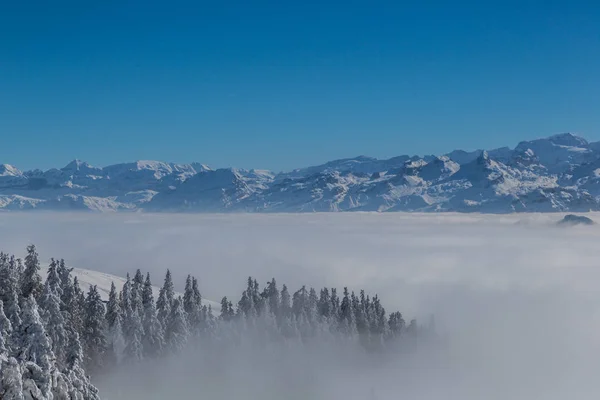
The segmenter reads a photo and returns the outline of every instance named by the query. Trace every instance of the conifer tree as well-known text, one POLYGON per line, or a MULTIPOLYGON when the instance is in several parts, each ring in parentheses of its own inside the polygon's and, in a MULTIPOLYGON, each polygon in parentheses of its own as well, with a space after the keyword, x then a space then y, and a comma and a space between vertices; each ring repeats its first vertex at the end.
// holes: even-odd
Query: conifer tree
POLYGON ((348 335, 352 335, 356 329, 355 318, 352 306, 350 295, 348 291, 347 287, 344 287, 344 296, 341 303, 340 308, 340 317, 339 322, 342 333, 348 335))
POLYGON ((124 357, 129 362, 138 362, 143 359, 144 349, 143 351, 142 339, 144 332, 140 315, 136 309, 129 309, 127 311, 124 323, 124 332, 125 342, 124 357))
POLYGON ((125 342, 122 329, 123 317, 119 301, 115 284, 111 281, 111 288, 109 294, 109 299, 106 308, 106 322, 108 330, 107 340, 108 346, 106 360, 107 364, 119 364, 122 358, 125 346, 125 342))
POLYGON ((37 388, 42 396, 48 396, 51 391, 51 378, 52 368, 55 358, 51 348, 51 345, 38 310, 38 306, 32 293, 24 302, 24 306, 22 312, 22 323, 20 329, 20 342, 15 349, 16 359, 25 363, 26 370, 24 373, 24 385, 32 389, 37 388))
POLYGON ((194 303, 192 285, 192 279, 191 275, 188 275, 186 279, 185 289, 184 290, 183 303, 184 311, 190 316, 192 312, 194 307, 194 303))
POLYGON ((101 369, 103 364, 104 355, 107 349, 107 340, 105 334, 106 330, 105 319, 105 312, 104 305, 98 292, 97 287, 94 285, 90 287, 85 303, 85 313, 83 327, 83 343, 86 360, 86 364, 91 371, 97 371, 101 369))
POLYGON ((67 352, 66 353, 66 373, 70 383, 69 392, 69 399, 100 400, 97 389, 91 383, 83 368, 84 359, 82 346, 77 332, 72 331, 70 335, 67 352))
POLYGON ((230 321, 235 315, 234 311, 233 310, 232 304, 229 300, 228 302, 227 296, 223 297, 221 301, 221 305, 220 318, 224 321, 230 321))
POLYGON ((290 316, 291 310, 291 299, 287 286, 284 284, 281 291, 280 315, 280 317, 285 317, 290 316))
POLYGON ((394 312, 389 315, 388 325, 390 334, 395 338, 400 336, 405 327, 405 322, 400 312, 394 312))
POLYGON ((280 295, 275 278, 272 279, 267 285, 265 289, 265 294, 268 304, 270 312, 275 315, 279 315, 280 301, 280 295))
POLYGON ((63 292, 64 299, 63 301, 64 307, 63 312, 68 328, 74 330, 81 335, 83 334, 83 323, 85 316, 85 298, 79 284, 78 278, 74 276, 72 284, 63 292))
POLYGON ((164 347, 164 335, 163 328, 158 318, 153 295, 152 286, 149 273, 148 275, 147 273, 142 296, 144 311, 142 319, 143 331, 142 344, 144 356, 155 357, 163 353, 164 347))
POLYGON ((192 286, 193 298, 195 306, 195 307, 200 308, 202 305, 202 297, 199 289, 198 280, 194 277, 192 277, 192 286))
POLYGON ((327 321, 331 315, 331 300, 328 288, 325 288, 321 290, 318 304, 319 314, 321 318, 327 321))
POLYGON ((9 259, 6 254, 0 254, 0 299, 4 304, 4 311, 14 329, 18 329, 21 323, 20 315, 21 311, 19 303, 20 279, 20 275, 13 256, 9 259))
POLYGON ((63 295, 62 281, 60 277, 58 272, 59 264, 56 260, 52 259, 48 268, 46 282, 45 284, 49 285, 51 290, 57 294, 59 298, 63 295))
POLYGON ((35 245, 29 245, 27 248, 27 255, 25 259, 25 268, 23 273, 21 291, 22 297, 27 298, 32 294, 36 300, 40 297, 43 289, 42 278, 39 273, 40 269, 39 257, 35 245))
POLYGON ((172 279, 170 270, 167 270, 163 285, 159 292, 159 296, 156 305, 159 320, 165 329, 166 329, 174 300, 174 287, 172 279))
POLYGON ((0 399, 5 400, 24 400, 23 391, 22 373, 20 365, 16 359, 12 357, 5 359, 0 358, 0 399))
POLYGON ((108 329, 112 328, 117 321, 117 319, 121 317, 121 310, 119 302, 118 297, 117 291, 114 282, 111 282, 111 288, 109 293, 109 297, 108 301, 106 305, 106 318, 108 329))
POLYGON ((3 353, 5 355, 9 354, 9 339, 12 334, 12 325, 10 321, 6 316, 4 312, 4 306, 2 300, 0 300, 0 357, 3 353))
MULTIPOLYGON (((60 299, 56 290, 60 289, 57 282, 52 283, 52 279, 47 279, 45 283, 44 290, 41 299, 43 320, 45 324, 46 331, 51 343, 52 349, 59 362, 63 362, 65 358, 65 353, 68 340, 63 313, 61 312, 60 299)), ((57 276, 55 269, 52 275, 57 276)))
POLYGON ((187 342, 189 329, 188 328, 185 312, 183 309, 183 301, 180 296, 174 301, 170 316, 169 317, 166 332, 166 339, 167 345, 171 351, 180 352, 184 347, 187 342))

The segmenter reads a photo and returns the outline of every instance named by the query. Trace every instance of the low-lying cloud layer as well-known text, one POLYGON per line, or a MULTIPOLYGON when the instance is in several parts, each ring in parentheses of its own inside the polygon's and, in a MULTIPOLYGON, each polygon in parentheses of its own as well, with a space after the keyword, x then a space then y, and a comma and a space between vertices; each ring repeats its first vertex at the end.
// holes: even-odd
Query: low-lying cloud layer
MULTIPOLYGON (((592 399, 600 395, 600 381, 594 376, 600 364, 600 226, 558 228, 554 223, 563 216, 556 214, 500 216, 474 215, 354 214, 267 215, 13 214, 0 215, 0 249, 22 255, 27 244, 35 242, 43 259, 62 256, 71 265, 121 275, 139 268, 153 273, 155 284, 159 283, 166 268, 170 268, 179 285, 188 273, 198 276, 204 296, 217 301, 224 295, 236 298, 249 274, 263 284, 272 277, 295 288, 304 284, 317 287, 342 286, 379 294, 386 309, 403 311, 405 318, 435 316, 438 331, 446 338, 448 346, 443 356, 407 366, 405 362, 386 364, 386 369, 369 375, 368 368, 355 369, 323 363, 323 374, 338 382, 348 382, 353 399, 369 398, 353 388, 377 385, 379 398, 401 398, 404 394, 421 399, 592 399), (400 374, 412 379, 399 379, 400 374)), ((321 361, 306 353, 294 365, 321 361)), ((261 393, 249 388, 246 398, 253 399, 261 393)), ((256 374, 267 360, 250 369, 256 374)), ((306 398, 320 398, 326 395, 321 391, 306 398)), ((600 222, 600 214, 590 217, 600 222)), ((197 381, 198 370, 191 375, 197 381)), ((307 375, 297 375, 304 381, 307 375)))

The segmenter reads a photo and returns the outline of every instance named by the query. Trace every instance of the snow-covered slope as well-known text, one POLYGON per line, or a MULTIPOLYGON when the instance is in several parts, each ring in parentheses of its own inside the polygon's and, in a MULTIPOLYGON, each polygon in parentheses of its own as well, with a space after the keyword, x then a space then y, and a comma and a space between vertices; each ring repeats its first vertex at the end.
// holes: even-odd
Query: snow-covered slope
POLYGON ((11 165, 0 165, 0 210, 13 211, 40 210, 59 210, 175 212, 304 212, 327 211, 449 211, 502 213, 520 211, 579 211, 600 210, 600 142, 591 143, 576 135, 565 133, 544 138, 521 142, 513 149, 507 147, 472 151, 456 150, 439 157, 401 155, 384 160, 363 156, 333 161, 277 174, 264 170, 247 170, 228 168, 213 170, 200 163, 178 164, 155 161, 139 161, 98 168, 76 159, 60 169, 22 171, 11 165))
MULTIPOLYGON (((114 282, 116 289, 120 292, 126 281, 125 278, 97 271, 78 268, 73 268, 72 272, 72 276, 78 279, 81 288, 86 294, 91 286, 97 286, 99 293, 104 301, 107 301, 110 292, 111 284, 114 282)), ((208 305, 209 303, 215 310, 219 309, 214 307, 221 306, 212 300, 203 299, 203 302, 208 305)), ((48 264, 42 264, 40 273, 44 278, 47 274, 48 264)), ((159 293, 160 288, 153 286, 153 293, 156 299, 159 293)), ((183 293, 177 293, 175 294, 183 296, 183 293)))

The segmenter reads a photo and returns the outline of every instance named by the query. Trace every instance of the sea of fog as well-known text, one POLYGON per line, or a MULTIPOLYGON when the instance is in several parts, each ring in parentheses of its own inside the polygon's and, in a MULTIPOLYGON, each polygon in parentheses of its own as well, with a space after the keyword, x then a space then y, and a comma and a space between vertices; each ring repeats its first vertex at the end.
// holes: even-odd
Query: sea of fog
MULTIPOLYGON (((249 274, 263 284, 272 277, 296 290, 300 285, 342 287, 379 294, 387 310, 400 310, 407 320, 414 317, 422 321, 434 314, 437 330, 447 343, 444 356, 387 364, 384 369, 332 361, 333 353, 325 359, 323 351, 292 352, 275 360, 266 355, 231 354, 222 359, 209 359, 209 364, 186 361, 164 370, 145 371, 175 396, 193 396, 212 384, 227 384, 246 388, 235 393, 235 397, 271 399, 260 390, 275 379, 280 385, 279 399, 307 388, 305 399, 335 398, 341 396, 348 399, 395 399, 405 397, 417 399, 596 399, 600 394, 600 381, 596 376, 600 363, 600 226, 557 227, 561 214, 521 214, 515 215, 366 213, 253 215, 117 214, 14 213, 0 215, 0 250, 23 256, 26 244, 35 243, 43 261, 51 257, 65 258, 70 265, 122 276, 138 268, 152 273, 157 285, 168 267, 180 289, 187 273, 198 277, 204 297, 218 301, 223 295, 237 299, 249 274), (207 373, 211 365, 218 366, 223 374, 207 373), (332 384, 311 386, 317 377, 332 384), (280 377, 281 371, 289 371, 293 379, 280 377)), ((165 393, 151 395, 127 391, 127 399, 161 398, 165 393)), ((113 394, 117 380, 108 382, 106 390, 113 394)), ((588 215, 600 223, 600 214, 588 215)))

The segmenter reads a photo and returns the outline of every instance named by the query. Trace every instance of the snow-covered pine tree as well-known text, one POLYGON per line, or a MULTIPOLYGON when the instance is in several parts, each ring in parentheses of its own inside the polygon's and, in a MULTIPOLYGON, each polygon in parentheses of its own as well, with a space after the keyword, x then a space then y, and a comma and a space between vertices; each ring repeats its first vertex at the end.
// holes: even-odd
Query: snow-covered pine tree
POLYGON ((199 336, 202 332, 204 328, 203 323, 204 319, 202 310, 201 297, 198 288, 196 279, 189 275, 187 276, 186 283, 184 292, 183 303, 184 310, 186 313, 191 336, 199 336))
POLYGON ((21 296, 24 298, 28 298, 32 294, 37 301, 43 290, 42 278, 39 273, 40 269, 39 257, 35 245, 29 245, 27 248, 27 255, 25 259, 25 267, 23 273, 21 284, 21 296))
POLYGON ((111 287, 110 289, 108 302, 106 304, 106 317, 107 325, 109 329, 113 327, 117 320, 121 315, 121 310, 118 298, 118 294, 114 282, 111 282, 111 287))
POLYGON ((163 326, 165 330, 168 323, 169 318, 174 300, 174 287, 170 270, 167 270, 164 281, 163 285, 159 292, 159 296, 156 305, 159 320, 163 326))
POLYGON ((185 346, 188 340, 189 332, 187 321, 183 307, 183 301, 180 296, 174 301, 171 312, 169 317, 165 334, 167 347, 174 352, 180 352, 185 346))
POLYGON ((397 338, 401 335, 404 330, 405 326, 405 322, 400 312, 394 312, 389 315, 388 323, 389 333, 393 339, 397 338))
POLYGON ((58 263, 57 271, 60 278, 61 283, 60 284, 63 292, 68 289, 72 285, 71 278, 71 273, 73 269, 74 268, 67 268, 64 259, 61 259, 58 263))
POLYGON ((224 321, 230 321, 235 315, 235 314, 232 307, 232 303, 230 302, 226 296, 222 298, 221 302, 220 319, 224 321))
POLYGON ((47 335, 49 337, 52 349, 56 357, 57 362, 61 365, 64 364, 66 347, 68 342, 67 333, 65 327, 66 326, 64 317, 61 311, 61 302, 58 293, 55 291, 59 289, 59 281, 53 281, 50 277, 53 276, 57 278, 56 270, 55 268, 49 273, 49 278, 45 281, 44 290, 40 300, 40 305, 43 321, 45 325, 47 335))
POLYGON ((202 305, 202 297, 199 288, 198 280, 194 277, 192 277, 192 284, 193 300, 195 305, 198 309, 203 306, 202 305))
POLYGON ((136 309, 139 315, 143 315, 143 309, 144 311, 143 305, 142 294, 144 283, 144 278, 140 270, 138 268, 132 281, 131 290, 131 303, 132 308, 136 309))
POLYGON ((52 258, 48 268, 46 281, 45 284, 50 285, 50 288, 61 298, 63 293, 62 281, 60 277, 58 269, 60 264, 52 258))
POLYGON ((269 311, 276 316, 279 315, 280 301, 280 295, 275 278, 271 278, 273 279, 267 283, 265 290, 265 295, 267 303, 268 303, 269 311))
POLYGON ((21 277, 16 263, 14 257, 9 257, 3 253, 0 257, 0 300, 3 300, 6 315, 10 321, 13 328, 17 330, 21 323, 21 310, 19 302, 20 282, 21 277))
POLYGON ((120 298, 121 302, 120 306, 125 318, 128 312, 132 307, 131 302, 131 297, 132 283, 128 272, 126 276, 126 281, 122 287, 121 294, 120 298))
POLYGON ((3 355, 8 356, 9 352, 10 342, 9 338, 12 336, 12 325, 10 321, 5 314, 4 310, 4 306, 2 300, 0 300, 0 358, 2 354, 3 355))
POLYGON ((325 288, 320 291, 320 295, 318 305, 319 315, 323 321, 329 321, 331 314, 331 300, 328 288, 325 288))
POLYGON ((294 293, 292 299, 292 312, 298 319, 307 307, 308 298, 308 294, 305 286, 302 286, 299 290, 294 293))
POLYGON ((106 330, 105 311, 104 305, 98 291, 97 287, 94 285, 89 288, 88 294, 85 300, 85 309, 83 325, 83 335, 82 337, 87 369, 92 372, 101 370, 107 347, 107 340, 105 334, 106 330))
POLYGON ((51 394, 53 368, 55 357, 52 351, 50 343, 41 318, 39 314, 38 305, 32 293, 24 302, 22 313, 22 323, 20 329, 20 342, 15 348, 15 352, 17 360, 23 363, 23 384, 25 392, 40 393, 37 397, 46 398, 51 394))
POLYGON ((144 277, 140 269, 137 269, 133 279, 133 286, 135 287, 141 291, 144 284, 144 277))
POLYGON ((142 342, 144 357, 155 357, 163 353, 165 343, 163 327, 158 318, 154 301, 152 285, 150 278, 150 274, 148 273, 145 280, 142 295, 142 300, 144 311, 142 318, 143 333, 142 342))
POLYGON ((68 329, 72 329, 81 335, 83 334, 83 325, 85 310, 85 297, 79 285, 78 277, 74 277, 72 283, 63 290, 63 313, 68 329))
POLYGON ((192 279, 191 275, 187 274, 186 282, 184 290, 183 303, 184 311, 190 316, 194 307, 193 298, 192 283, 192 279))
POLYGON ((13 357, 4 358, 0 357, 0 399, 5 400, 24 400, 23 390, 22 373, 20 363, 13 357))
POLYGON ((83 363, 84 359, 82 346, 77 332, 71 330, 66 355, 66 366, 64 371, 69 383, 68 392, 68 399, 87 400, 100 400, 98 393, 98 389, 91 383, 83 367, 83 363))
POLYGON ((105 358, 107 364, 112 365, 119 364, 122 359, 125 346, 125 342, 122 329, 123 317, 117 292, 114 282, 111 282, 111 288, 109 294, 109 299, 106 308, 106 322, 108 330, 107 339, 108 346, 107 355, 105 358))
POLYGON ((347 287, 344 287, 343 297, 340 306, 339 325, 341 333, 349 337, 355 333, 356 329, 355 315, 353 310, 351 301, 350 294, 347 287))
POLYGON ((280 304, 280 313, 279 317, 286 317, 290 316, 291 312, 291 299, 287 286, 284 284, 282 287, 281 293, 280 304))
POLYGON ((124 322, 124 335, 125 339, 124 358, 126 362, 135 363, 143 359, 144 352, 143 348, 142 339, 144 332, 141 318, 137 309, 130 308, 126 312, 124 322))

